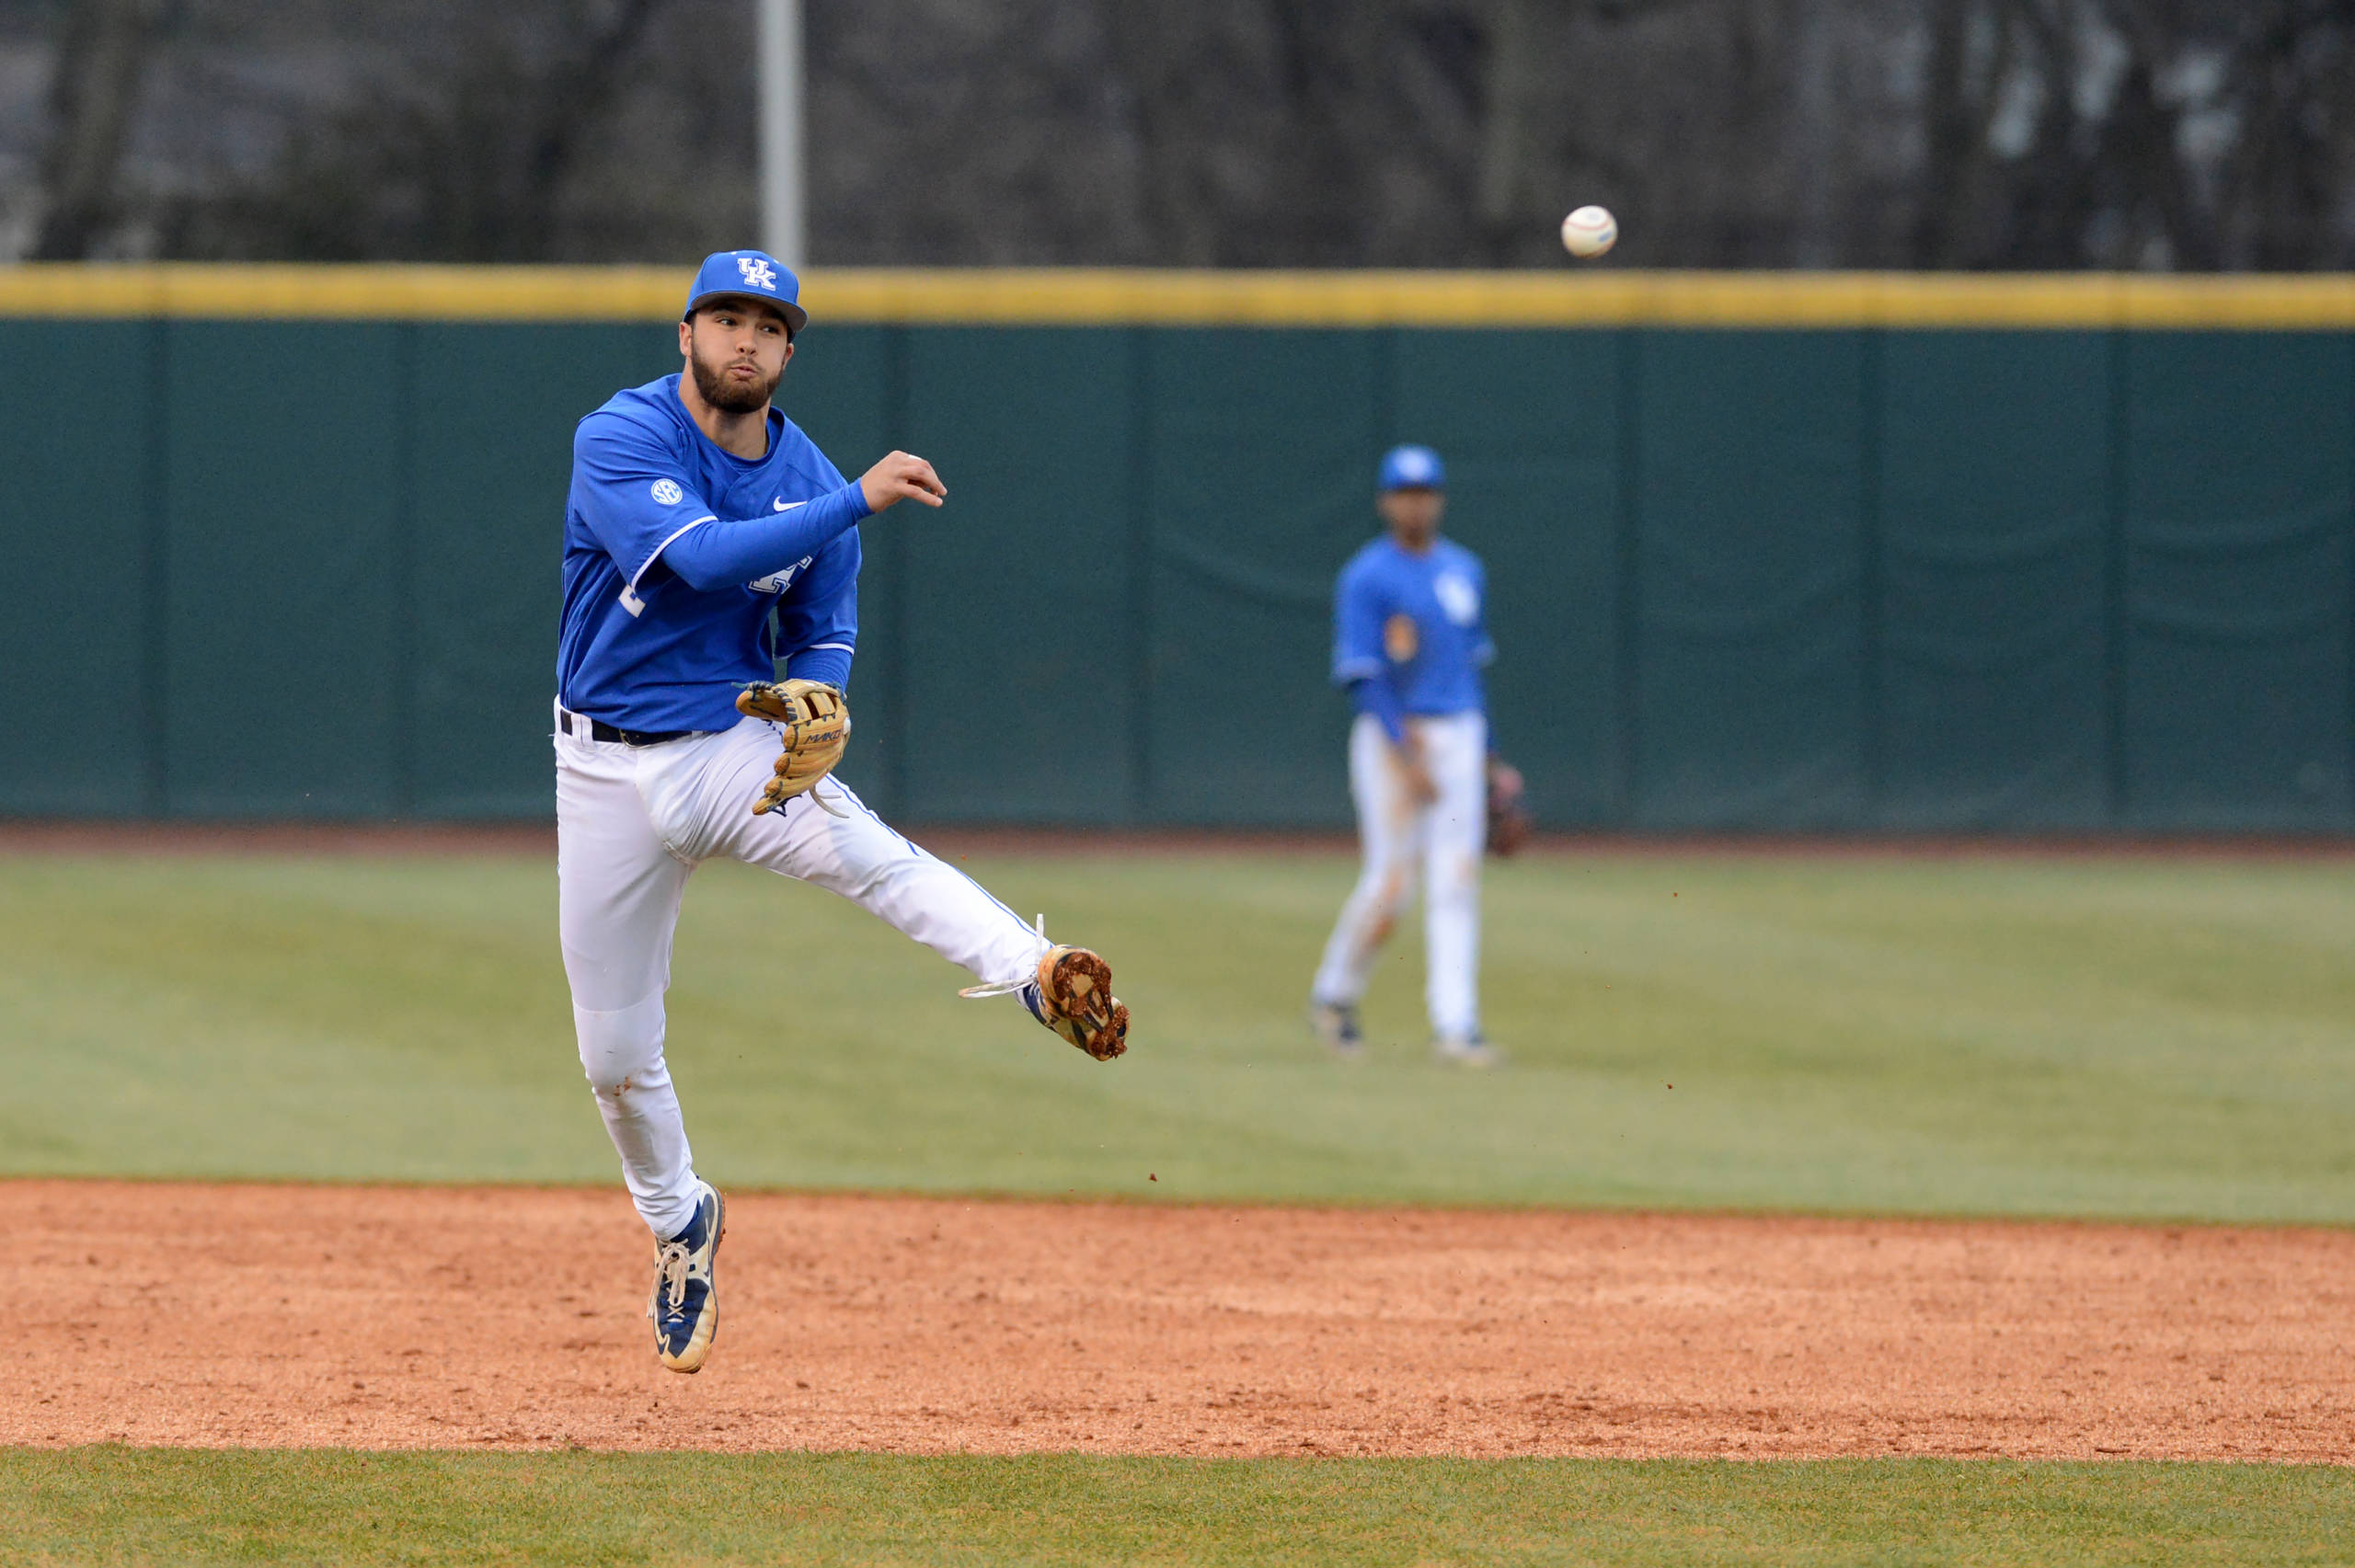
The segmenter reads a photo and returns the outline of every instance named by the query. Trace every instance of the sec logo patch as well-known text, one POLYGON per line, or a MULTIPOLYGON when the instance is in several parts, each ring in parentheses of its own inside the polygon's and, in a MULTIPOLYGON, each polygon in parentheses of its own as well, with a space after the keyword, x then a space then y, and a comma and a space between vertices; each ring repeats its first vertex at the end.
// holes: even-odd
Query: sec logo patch
POLYGON ((1411 616, 1402 612, 1391 615, 1384 624, 1383 638, 1385 654, 1392 662, 1402 664, 1414 660, 1419 647, 1419 626, 1411 616))
POLYGON ((682 487, 675 482, 667 477, 656 481, 650 487, 650 496, 659 503, 665 506, 676 505, 683 499, 684 494, 682 487))

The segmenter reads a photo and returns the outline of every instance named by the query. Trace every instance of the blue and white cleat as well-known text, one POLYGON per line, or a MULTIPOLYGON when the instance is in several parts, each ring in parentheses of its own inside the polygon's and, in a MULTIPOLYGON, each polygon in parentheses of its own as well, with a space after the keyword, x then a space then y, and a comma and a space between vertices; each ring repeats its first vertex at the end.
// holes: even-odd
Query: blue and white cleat
POLYGON ((1313 1001, 1309 1011, 1309 1022, 1315 1035, 1334 1055, 1344 1061, 1356 1062, 1363 1060, 1365 1055, 1358 1010, 1353 1004, 1313 1001))
POLYGON ((658 1354, 664 1367, 680 1373, 698 1372, 707 1356, 716 1335, 718 1316, 714 1283, 715 1254, 725 1230, 721 1196, 707 1183, 701 1183, 695 1218, 677 1235, 658 1244, 655 1284, 647 1312, 654 1323, 658 1354))
POLYGON ((1488 1041, 1483 1034, 1476 1033, 1469 1036, 1458 1038, 1442 1037, 1433 1041, 1434 1057, 1443 1064, 1476 1070, 1501 1068, 1505 1062, 1505 1054, 1488 1041))

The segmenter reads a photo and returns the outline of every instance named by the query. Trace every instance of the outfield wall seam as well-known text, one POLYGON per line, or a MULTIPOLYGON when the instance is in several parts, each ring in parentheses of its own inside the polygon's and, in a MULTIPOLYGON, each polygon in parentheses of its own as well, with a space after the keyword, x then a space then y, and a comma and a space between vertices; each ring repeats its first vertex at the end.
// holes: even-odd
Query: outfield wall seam
MULTIPOLYGON (((1335 327, 1717 327, 2326 330, 2355 328, 2355 274, 2199 275, 1637 271, 1197 271, 1102 269, 811 269, 803 279, 803 302, 821 324, 1335 327)), ((684 267, 495 267, 97 263, 0 267, 0 317, 657 322, 675 319, 684 300, 684 267)))

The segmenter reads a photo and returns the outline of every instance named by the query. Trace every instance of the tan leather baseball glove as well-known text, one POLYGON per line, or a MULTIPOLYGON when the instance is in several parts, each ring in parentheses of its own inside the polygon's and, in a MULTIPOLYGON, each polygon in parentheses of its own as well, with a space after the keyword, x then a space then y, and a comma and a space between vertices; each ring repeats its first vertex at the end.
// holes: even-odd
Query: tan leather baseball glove
POLYGON ((1498 857, 1511 857, 1526 841, 1532 830, 1532 819, 1525 802, 1524 778, 1517 768, 1492 755, 1488 762, 1487 849, 1498 857))
POLYGON ((830 685, 798 679, 776 682, 755 682, 739 694, 735 702, 739 711, 779 726, 784 748, 775 765, 775 776, 764 785, 751 807, 755 816, 778 808, 792 797, 810 791, 838 764, 845 750, 851 724, 844 693, 830 685))

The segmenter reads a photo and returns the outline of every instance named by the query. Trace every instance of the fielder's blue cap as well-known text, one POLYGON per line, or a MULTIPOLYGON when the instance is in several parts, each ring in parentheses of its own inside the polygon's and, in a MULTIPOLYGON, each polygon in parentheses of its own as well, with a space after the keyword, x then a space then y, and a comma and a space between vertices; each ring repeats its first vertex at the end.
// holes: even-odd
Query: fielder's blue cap
POLYGON ((683 316, 683 320, 714 299, 724 297, 749 298, 775 305, 785 315, 791 334, 798 334, 807 323, 807 314, 798 303, 798 280, 793 272, 766 253, 754 249, 714 253, 702 263, 694 281, 683 316))
POLYGON ((1382 460, 1377 488, 1384 493, 1411 487, 1445 488, 1445 474, 1442 461, 1433 450, 1419 444, 1402 444, 1392 449, 1382 460))

